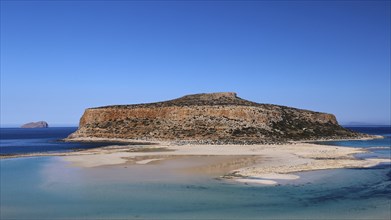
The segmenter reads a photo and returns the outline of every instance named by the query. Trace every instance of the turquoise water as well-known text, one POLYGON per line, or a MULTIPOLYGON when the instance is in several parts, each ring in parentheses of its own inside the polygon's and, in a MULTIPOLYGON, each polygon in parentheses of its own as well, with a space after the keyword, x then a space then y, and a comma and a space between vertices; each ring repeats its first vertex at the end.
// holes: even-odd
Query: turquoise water
POLYGON ((0 219, 114 219, 124 218, 129 219, 269 219, 389 219, 391 215, 391 170, 390 163, 367 169, 341 169, 298 173, 302 178, 274 186, 248 185, 217 179, 212 176, 204 175, 173 169, 179 165, 177 160, 168 160, 156 165, 111 166, 95 168, 85 168, 75 167, 58 157, 37 157, 33 158, 4 159, 0 160, 0 219))
POLYGON ((273 186, 263 186, 236 184, 207 177, 177 175, 178 179, 172 179, 172 174, 156 176, 156 172, 144 169, 144 176, 140 175, 141 170, 110 167, 95 169, 91 169, 73 167, 55 157, 32 158, 1 160, 1 219, 14 218, 36 218, 41 219, 70 218, 177 218, 213 218, 235 219, 256 218, 280 218, 284 219, 293 218, 356 218, 371 219, 375 218, 386 219, 390 216, 391 184, 391 173, 389 167, 383 166, 371 169, 345 169, 330 171, 309 172, 302 174, 302 178, 285 185, 273 186), (150 171, 152 176, 145 175, 150 171), (133 174, 137 174, 132 178, 128 178, 133 174))

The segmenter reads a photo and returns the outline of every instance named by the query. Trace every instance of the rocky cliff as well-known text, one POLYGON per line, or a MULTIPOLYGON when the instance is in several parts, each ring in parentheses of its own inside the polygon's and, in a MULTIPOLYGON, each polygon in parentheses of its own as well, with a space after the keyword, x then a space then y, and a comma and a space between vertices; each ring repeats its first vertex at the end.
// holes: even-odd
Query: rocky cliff
POLYGON ((110 138, 120 138, 144 140, 157 140, 216 144, 227 143, 239 143, 243 144, 283 142, 293 140, 307 140, 353 138, 359 137, 362 135, 340 127, 334 115, 269 104, 261 104, 245 100, 237 97, 236 93, 212 93, 191 95, 169 101, 146 104, 107 106, 87 109, 81 119, 79 129, 68 137, 68 139, 89 137, 110 138))

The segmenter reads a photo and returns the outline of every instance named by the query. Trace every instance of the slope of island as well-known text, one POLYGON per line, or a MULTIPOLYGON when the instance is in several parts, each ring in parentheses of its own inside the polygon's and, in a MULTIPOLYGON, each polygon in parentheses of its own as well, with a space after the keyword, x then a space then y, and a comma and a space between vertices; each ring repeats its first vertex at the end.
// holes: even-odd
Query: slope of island
POLYGON ((80 121, 79 129, 68 137, 68 140, 98 139, 126 139, 156 141, 168 141, 178 143, 211 144, 260 144, 285 143, 289 141, 331 139, 352 139, 366 137, 368 136, 345 129, 339 125, 334 115, 282 106, 267 104, 261 104, 242 99, 232 92, 188 95, 177 99, 163 102, 144 104, 107 106, 87 109, 84 113, 80 121))

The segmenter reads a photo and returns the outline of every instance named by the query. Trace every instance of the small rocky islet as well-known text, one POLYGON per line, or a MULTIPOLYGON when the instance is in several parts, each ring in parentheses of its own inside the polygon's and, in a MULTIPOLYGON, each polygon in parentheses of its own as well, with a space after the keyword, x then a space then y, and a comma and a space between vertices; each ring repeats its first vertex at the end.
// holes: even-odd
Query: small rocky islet
POLYGON ((47 122, 45 121, 40 121, 36 122, 30 122, 22 125, 21 128, 48 128, 49 126, 47 122))
POLYGON ((223 92, 221 93, 214 93, 187 95, 177 99, 162 102, 142 104, 106 106, 86 109, 80 121, 78 130, 70 135, 67 139, 100 138, 110 139, 115 138, 154 141, 168 141, 182 144, 274 144, 292 141, 340 139, 356 139, 370 136, 346 129, 339 125, 334 114, 324 113, 271 104, 262 104, 239 98, 235 92, 223 92))

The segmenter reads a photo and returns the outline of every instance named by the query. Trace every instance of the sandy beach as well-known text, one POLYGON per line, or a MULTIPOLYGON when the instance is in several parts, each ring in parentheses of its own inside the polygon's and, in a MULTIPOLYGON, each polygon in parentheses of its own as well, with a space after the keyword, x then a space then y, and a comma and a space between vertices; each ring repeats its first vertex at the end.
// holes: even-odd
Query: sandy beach
MULTIPOLYGON (((298 142, 276 145, 177 145, 167 142, 146 142, 146 145, 115 145, 99 148, 63 153, 26 154, 8 157, 51 156, 60 156, 63 160, 67 161, 73 166, 88 168, 126 164, 129 165, 143 165, 155 163, 180 157, 205 156, 227 156, 240 157, 240 160, 231 158, 229 166, 225 160, 224 163, 226 168, 220 177, 246 183, 256 183, 270 185, 278 184, 278 180, 292 180, 300 177, 294 173, 308 171, 343 168, 362 168, 374 166, 384 162, 390 162, 390 159, 356 159, 353 154, 364 153, 368 151, 361 148, 344 147, 298 142)), ((80 141, 103 141, 100 139, 94 139, 88 138, 88 140, 77 140, 80 141)), ((128 142, 126 140, 116 140, 107 140, 108 141, 128 142)), ((218 163, 213 166, 219 166, 218 163)))
POLYGON ((364 149, 360 148, 343 147, 322 145, 307 143, 294 143, 279 145, 180 145, 180 146, 167 143, 157 143, 156 145, 134 146, 113 146, 87 150, 79 152, 68 153, 62 158, 75 166, 86 167, 94 167, 111 165, 130 164, 134 164, 143 165, 166 160, 182 156, 239 156, 244 157, 257 156, 258 159, 249 163, 243 163, 238 168, 227 171, 223 177, 235 180, 239 182, 267 184, 270 185, 277 184, 277 180, 282 179, 287 180, 300 178, 293 173, 307 171, 342 168, 361 168, 374 166, 384 162, 390 162, 390 159, 356 159, 353 154, 368 152, 364 149))

